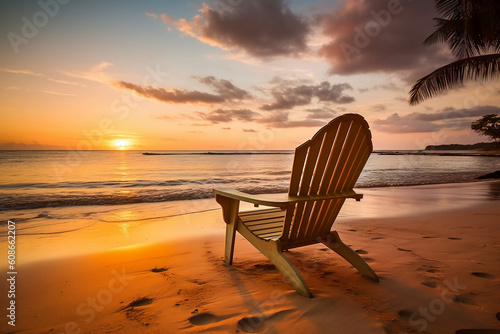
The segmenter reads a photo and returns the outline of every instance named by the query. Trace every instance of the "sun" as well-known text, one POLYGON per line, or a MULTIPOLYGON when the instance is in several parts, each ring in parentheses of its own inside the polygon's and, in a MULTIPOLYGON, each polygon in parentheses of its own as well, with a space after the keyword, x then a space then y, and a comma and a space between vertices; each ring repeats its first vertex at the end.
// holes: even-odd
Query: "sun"
POLYGON ((115 139, 113 143, 116 148, 120 150, 124 150, 128 149, 128 148, 130 144, 129 140, 125 139, 115 139))

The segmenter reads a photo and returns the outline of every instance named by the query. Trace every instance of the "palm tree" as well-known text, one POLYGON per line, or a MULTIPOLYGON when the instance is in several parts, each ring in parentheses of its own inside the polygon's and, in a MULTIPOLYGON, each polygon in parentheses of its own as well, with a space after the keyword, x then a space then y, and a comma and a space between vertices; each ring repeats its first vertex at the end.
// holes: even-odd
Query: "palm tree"
POLYGON ((437 30, 424 41, 424 45, 431 45, 440 42, 446 42, 452 53, 458 60, 439 68, 418 80, 410 91, 410 104, 415 105, 440 93, 461 85, 467 80, 494 80, 500 76, 500 0, 436 0, 436 8, 443 18, 435 18, 437 30))

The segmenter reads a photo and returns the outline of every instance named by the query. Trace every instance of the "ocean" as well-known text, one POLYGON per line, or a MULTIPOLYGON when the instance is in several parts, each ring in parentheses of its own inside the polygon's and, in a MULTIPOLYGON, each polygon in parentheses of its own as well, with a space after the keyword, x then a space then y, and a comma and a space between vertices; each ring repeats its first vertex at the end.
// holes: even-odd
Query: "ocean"
MULTIPOLYGON (((278 193, 287 191, 294 151, 154 151, 164 155, 145 155, 140 151, 0 151, 0 211, 78 206, 118 205, 122 204, 185 201, 213 197, 209 189, 217 187, 230 187, 251 193, 278 193)), ((500 169, 500 157, 481 156, 417 155, 399 151, 397 155, 372 153, 356 185, 361 188, 465 182, 474 181, 477 177, 500 169)))

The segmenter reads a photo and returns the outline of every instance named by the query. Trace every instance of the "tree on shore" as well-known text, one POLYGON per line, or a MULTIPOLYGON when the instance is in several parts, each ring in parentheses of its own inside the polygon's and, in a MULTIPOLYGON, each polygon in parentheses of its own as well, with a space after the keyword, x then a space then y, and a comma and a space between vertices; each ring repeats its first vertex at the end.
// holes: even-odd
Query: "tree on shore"
POLYGON ((462 85, 467 80, 494 80, 500 77, 500 0, 436 0, 436 7, 442 18, 435 18, 437 30, 424 41, 424 45, 431 45, 440 42, 445 42, 449 47, 452 53, 458 60, 439 68, 418 80, 410 91, 409 105, 415 105, 438 94, 462 85))
POLYGON ((498 143, 500 139, 500 117, 495 114, 488 114, 479 119, 471 124, 471 129, 479 134, 484 135, 495 141, 495 144, 498 148, 498 143))

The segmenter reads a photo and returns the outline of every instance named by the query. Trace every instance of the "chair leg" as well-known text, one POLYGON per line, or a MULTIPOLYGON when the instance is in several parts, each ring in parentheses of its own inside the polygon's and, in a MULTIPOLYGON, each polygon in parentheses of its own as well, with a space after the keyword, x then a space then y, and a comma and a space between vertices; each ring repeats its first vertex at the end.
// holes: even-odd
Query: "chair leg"
POLYGON ((225 263, 231 266, 233 257, 234 249, 235 235, 237 227, 238 221, 239 201, 233 199, 218 195, 216 195, 215 198, 217 202, 221 205, 222 209, 223 217, 226 224, 225 251, 225 263))
POLYGON ((226 264, 231 265, 232 265, 233 256, 236 230, 235 226, 237 222, 233 222, 226 225, 225 247, 225 258, 224 260, 226 264))
POLYGON ((346 260, 354 266, 362 275, 371 279, 379 283, 379 278, 368 264, 364 261, 362 257, 349 247, 343 243, 338 234, 337 231, 332 231, 328 240, 323 242, 325 245, 340 255, 346 260))
POLYGON ((271 241, 273 240, 266 241, 259 238, 254 235, 243 225, 239 225, 238 228, 239 233, 253 245, 257 249, 273 263, 276 267, 289 281, 297 291, 300 294, 307 297, 312 297, 312 294, 307 285, 296 268, 287 257, 283 254, 277 241, 271 241))
POLYGON ((312 297, 312 294, 307 285, 296 268, 291 262, 280 250, 276 248, 275 250, 272 250, 268 253, 264 253, 269 259, 277 268, 289 281, 294 287, 298 293, 306 297, 312 297))

